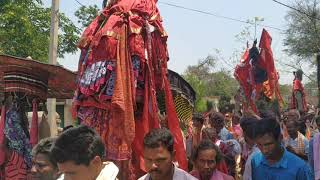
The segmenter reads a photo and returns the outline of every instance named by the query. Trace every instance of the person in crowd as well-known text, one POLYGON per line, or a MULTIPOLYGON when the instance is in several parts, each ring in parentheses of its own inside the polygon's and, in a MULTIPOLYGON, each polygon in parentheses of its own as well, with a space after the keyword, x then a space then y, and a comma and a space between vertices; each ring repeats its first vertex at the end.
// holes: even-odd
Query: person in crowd
POLYGON ((33 148, 32 153, 32 169, 31 167, 32 180, 57 180, 60 176, 57 164, 52 158, 50 154, 55 138, 46 138, 44 139, 43 139, 33 148))
POLYGON ((51 150, 51 155, 54 161, 56 161, 58 166, 59 171, 64 174, 64 180, 103 180, 108 179, 112 180, 116 179, 119 170, 116 165, 111 162, 105 162, 105 147, 100 137, 94 130, 87 126, 81 125, 81 126, 69 129, 64 132, 58 137, 51 150))
POLYGON ((200 180, 231 180, 235 179, 233 177, 221 172, 221 171, 217 170, 217 165, 220 161, 222 157, 222 155, 219 149, 212 141, 208 140, 203 140, 199 145, 194 152, 193 156, 193 160, 195 165, 195 170, 190 173, 195 177, 200 180))
POLYGON ((218 146, 224 158, 223 159, 218 165, 217 168, 221 171, 225 173, 227 173, 233 176, 239 175, 240 171, 238 171, 240 163, 241 147, 239 143, 234 139, 226 140, 224 141, 219 139, 214 128, 205 128, 203 131, 202 136, 203 134, 203 139, 208 139, 218 146))
POLYGON ((290 109, 289 111, 285 113, 286 118, 282 125, 283 131, 283 138, 284 140, 288 140, 289 138, 289 134, 286 126, 286 122, 293 121, 297 122, 298 131, 305 136, 306 136, 307 128, 306 124, 301 117, 300 112, 298 110, 294 109, 290 109))
MULTIPOLYGON (((221 143, 221 140, 219 140, 215 129, 211 127, 206 127, 208 128, 204 128, 202 134, 202 141, 204 140, 208 140, 215 144, 218 142, 222 149, 223 143, 221 143)), ((221 158, 219 162, 217 162, 216 169, 224 173, 228 173, 228 167, 224 159, 225 158, 221 158)), ((224 156, 223 153, 222 156, 224 156)), ((219 145, 218 147, 220 148, 219 145)))
POLYGON ((264 118, 256 122, 254 130, 254 135, 255 141, 257 145, 261 152, 254 155, 251 161, 252 169, 252 180, 262 180, 281 179, 285 180, 289 179, 302 180, 311 180, 313 177, 310 167, 301 159, 295 155, 287 151, 282 145, 282 137, 279 123, 277 121, 275 118, 264 118))
POLYGON ((303 84, 302 83, 303 71, 300 69, 295 72, 294 71, 294 76, 292 94, 290 106, 291 109, 296 109, 302 114, 308 111, 307 109, 306 96, 306 95, 303 84))
POLYGON ((199 113, 194 113, 192 119, 193 132, 192 133, 192 148, 193 150, 196 146, 197 147, 201 140, 202 136, 202 131, 203 127, 204 119, 203 115, 199 113))
POLYGON ((215 128, 211 127, 207 127, 203 129, 202 132, 202 138, 200 139, 205 140, 209 140, 213 142, 215 144, 218 139, 218 136, 216 132, 215 128))
POLYGON ((253 117, 251 118, 242 118, 240 124, 241 127, 243 131, 244 140, 245 142, 242 147, 242 159, 244 166, 243 178, 243 180, 252 180, 251 174, 252 176, 251 160, 255 153, 260 152, 259 148, 257 146, 254 141, 254 133, 255 123, 259 120, 253 117))
POLYGON ((299 111, 295 109, 292 109, 288 111, 287 114, 287 119, 288 121, 292 120, 293 121, 298 121, 300 118, 301 117, 299 111))
POLYGON ((308 154, 309 163, 314 174, 315 178, 315 180, 320 180, 320 116, 319 116, 315 119, 318 129, 318 133, 316 133, 310 141, 309 153, 308 154))
POLYGON ((288 133, 289 137, 288 138, 284 140, 284 144, 287 150, 293 153, 301 158, 306 161, 308 160, 309 147, 309 143, 306 137, 301 133, 298 130, 299 125, 297 121, 290 120, 285 123, 288 133))
POLYGON ((230 132, 231 131, 232 125, 232 117, 231 113, 226 113, 225 116, 225 124, 226 130, 227 128, 230 132))
POLYGON ((144 161, 146 170, 148 173, 138 179, 141 180, 197 180, 195 178, 183 170, 179 168, 173 163, 175 152, 173 147, 174 141, 173 137, 169 130, 165 128, 159 129, 153 129, 145 136, 144 141, 144 161))
MULTIPOLYGON (((193 113, 192 120, 190 127, 188 130, 189 131, 188 134, 186 141, 186 151, 188 160, 191 162, 191 158, 193 150, 197 147, 201 140, 202 136, 202 131, 204 127, 203 125, 204 121, 204 117, 202 114, 198 113, 193 113)), ((192 169, 192 164, 190 162, 189 167, 190 166, 189 168, 192 169)))
POLYGON ((222 113, 218 112, 213 112, 209 117, 209 122, 211 127, 215 128, 219 138, 220 139, 224 141, 226 140, 233 139, 233 137, 231 133, 227 130, 225 126, 225 122, 224 115, 222 113))
POLYGON ((240 117, 237 115, 233 115, 232 118, 232 125, 230 129, 231 134, 232 134, 234 139, 240 140, 242 138, 243 134, 242 130, 240 126, 240 117))

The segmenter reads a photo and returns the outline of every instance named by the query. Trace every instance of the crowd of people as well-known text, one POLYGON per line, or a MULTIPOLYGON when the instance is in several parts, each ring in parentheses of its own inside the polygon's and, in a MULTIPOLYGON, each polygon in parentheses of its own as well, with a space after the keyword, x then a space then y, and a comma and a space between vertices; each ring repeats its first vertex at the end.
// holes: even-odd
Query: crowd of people
MULTIPOLYGON (((194 114, 192 126, 188 131, 185 142, 186 153, 189 163, 188 170, 182 170, 175 159, 174 138, 171 132, 164 127, 151 130, 144 138, 143 145, 144 166, 146 174, 135 179, 144 180, 191 180, 195 179, 204 180, 265 180, 274 180, 278 179, 287 180, 295 179, 300 180, 320 180, 320 117, 313 118, 318 130, 313 129, 310 122, 296 110, 292 110, 283 113, 281 119, 270 113, 263 113, 261 118, 253 113, 240 116, 213 112, 205 116, 201 114, 194 114)), ((56 138, 44 138, 32 149, 32 161, 29 179, 42 180, 112 180, 119 178, 122 170, 113 162, 108 160, 105 155, 106 150, 103 141, 95 130, 85 125, 75 127, 68 127, 56 138)), ((11 160, 13 166, 19 165, 18 161, 11 160)))

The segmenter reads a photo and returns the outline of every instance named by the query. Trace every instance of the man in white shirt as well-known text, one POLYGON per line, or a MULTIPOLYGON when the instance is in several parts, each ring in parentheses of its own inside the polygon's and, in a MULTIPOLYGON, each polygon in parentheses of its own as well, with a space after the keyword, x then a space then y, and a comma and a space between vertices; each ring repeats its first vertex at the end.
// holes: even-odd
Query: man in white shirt
POLYGON ((242 118, 240 122, 240 125, 243 131, 243 135, 244 137, 245 143, 242 150, 242 158, 246 160, 245 167, 243 175, 243 180, 252 180, 252 173, 251 160, 255 153, 260 152, 254 141, 254 135, 255 123, 259 120, 255 118, 242 118))
POLYGON ((111 162, 103 162, 104 157, 105 153, 105 148, 103 143, 101 139, 94 130, 86 126, 80 126, 75 128, 71 128, 62 133, 57 139, 51 151, 52 157, 57 163, 60 172, 64 174, 64 179, 71 180, 115 180, 119 171, 116 165, 111 162))
POLYGON ((145 136, 144 141, 144 159, 145 167, 148 173, 138 180, 197 180, 195 178, 183 170, 175 166, 173 162, 175 152, 173 148, 174 141, 172 136, 169 130, 164 128, 160 129, 155 129, 151 131, 145 136))

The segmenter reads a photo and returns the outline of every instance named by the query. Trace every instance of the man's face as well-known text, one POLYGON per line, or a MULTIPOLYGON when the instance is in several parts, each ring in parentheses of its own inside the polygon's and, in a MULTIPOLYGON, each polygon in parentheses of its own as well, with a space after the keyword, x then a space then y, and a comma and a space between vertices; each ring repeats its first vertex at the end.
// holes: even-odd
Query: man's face
POLYGON ((172 154, 168 151, 166 147, 161 146, 157 148, 149 148, 145 147, 144 150, 144 156, 145 166, 147 171, 151 176, 152 180, 164 180, 164 178, 169 176, 173 171, 173 163, 172 165, 173 158, 173 154, 172 154))
POLYGON ((211 176, 212 176, 213 172, 216 168, 216 151, 213 149, 210 149, 206 150, 200 150, 197 158, 195 162, 195 165, 201 177, 201 179, 208 180, 210 180, 211 176))
POLYGON ((277 156, 278 151, 280 148, 280 140, 276 140, 272 135, 273 134, 266 134, 262 136, 255 139, 257 145, 260 150, 265 157, 266 159, 271 160, 275 160, 273 159, 276 155, 277 156))
POLYGON ((225 113, 225 121, 228 121, 226 122, 231 121, 231 115, 227 113, 226 115, 225 113))
POLYGON ((298 133, 298 127, 297 127, 295 122, 291 121, 288 121, 286 124, 287 130, 290 137, 295 139, 297 137, 298 133))
POLYGON ((193 126, 198 129, 200 129, 204 126, 203 125, 200 121, 201 120, 193 119, 193 126))
POLYGON ((53 165, 49 160, 48 155, 40 153, 39 153, 33 157, 32 160, 32 169, 31 167, 32 180, 55 180, 58 176, 58 168, 53 165))
POLYGON ((299 117, 296 112, 294 112, 290 111, 287 115, 288 120, 287 118, 287 120, 290 121, 296 121, 300 118, 299 117))
POLYGON ((99 174, 101 170, 101 166, 102 162, 97 162, 94 160, 92 160, 88 166, 87 166, 83 164, 78 165, 73 161, 67 161, 63 163, 58 163, 58 167, 60 172, 64 174, 64 180, 95 180, 96 178, 99 174), (99 163, 101 163, 100 165, 99 167, 99 163))

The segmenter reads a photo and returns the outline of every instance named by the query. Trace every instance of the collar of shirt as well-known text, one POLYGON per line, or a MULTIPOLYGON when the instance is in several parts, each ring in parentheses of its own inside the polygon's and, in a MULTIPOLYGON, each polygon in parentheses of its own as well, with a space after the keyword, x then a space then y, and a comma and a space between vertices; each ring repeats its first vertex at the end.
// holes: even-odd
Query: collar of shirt
POLYGON ((287 168, 288 166, 288 160, 287 155, 288 157, 288 151, 284 148, 283 147, 284 151, 283 155, 279 161, 274 164, 270 165, 266 158, 263 155, 261 163, 266 166, 270 167, 281 168, 287 168))

